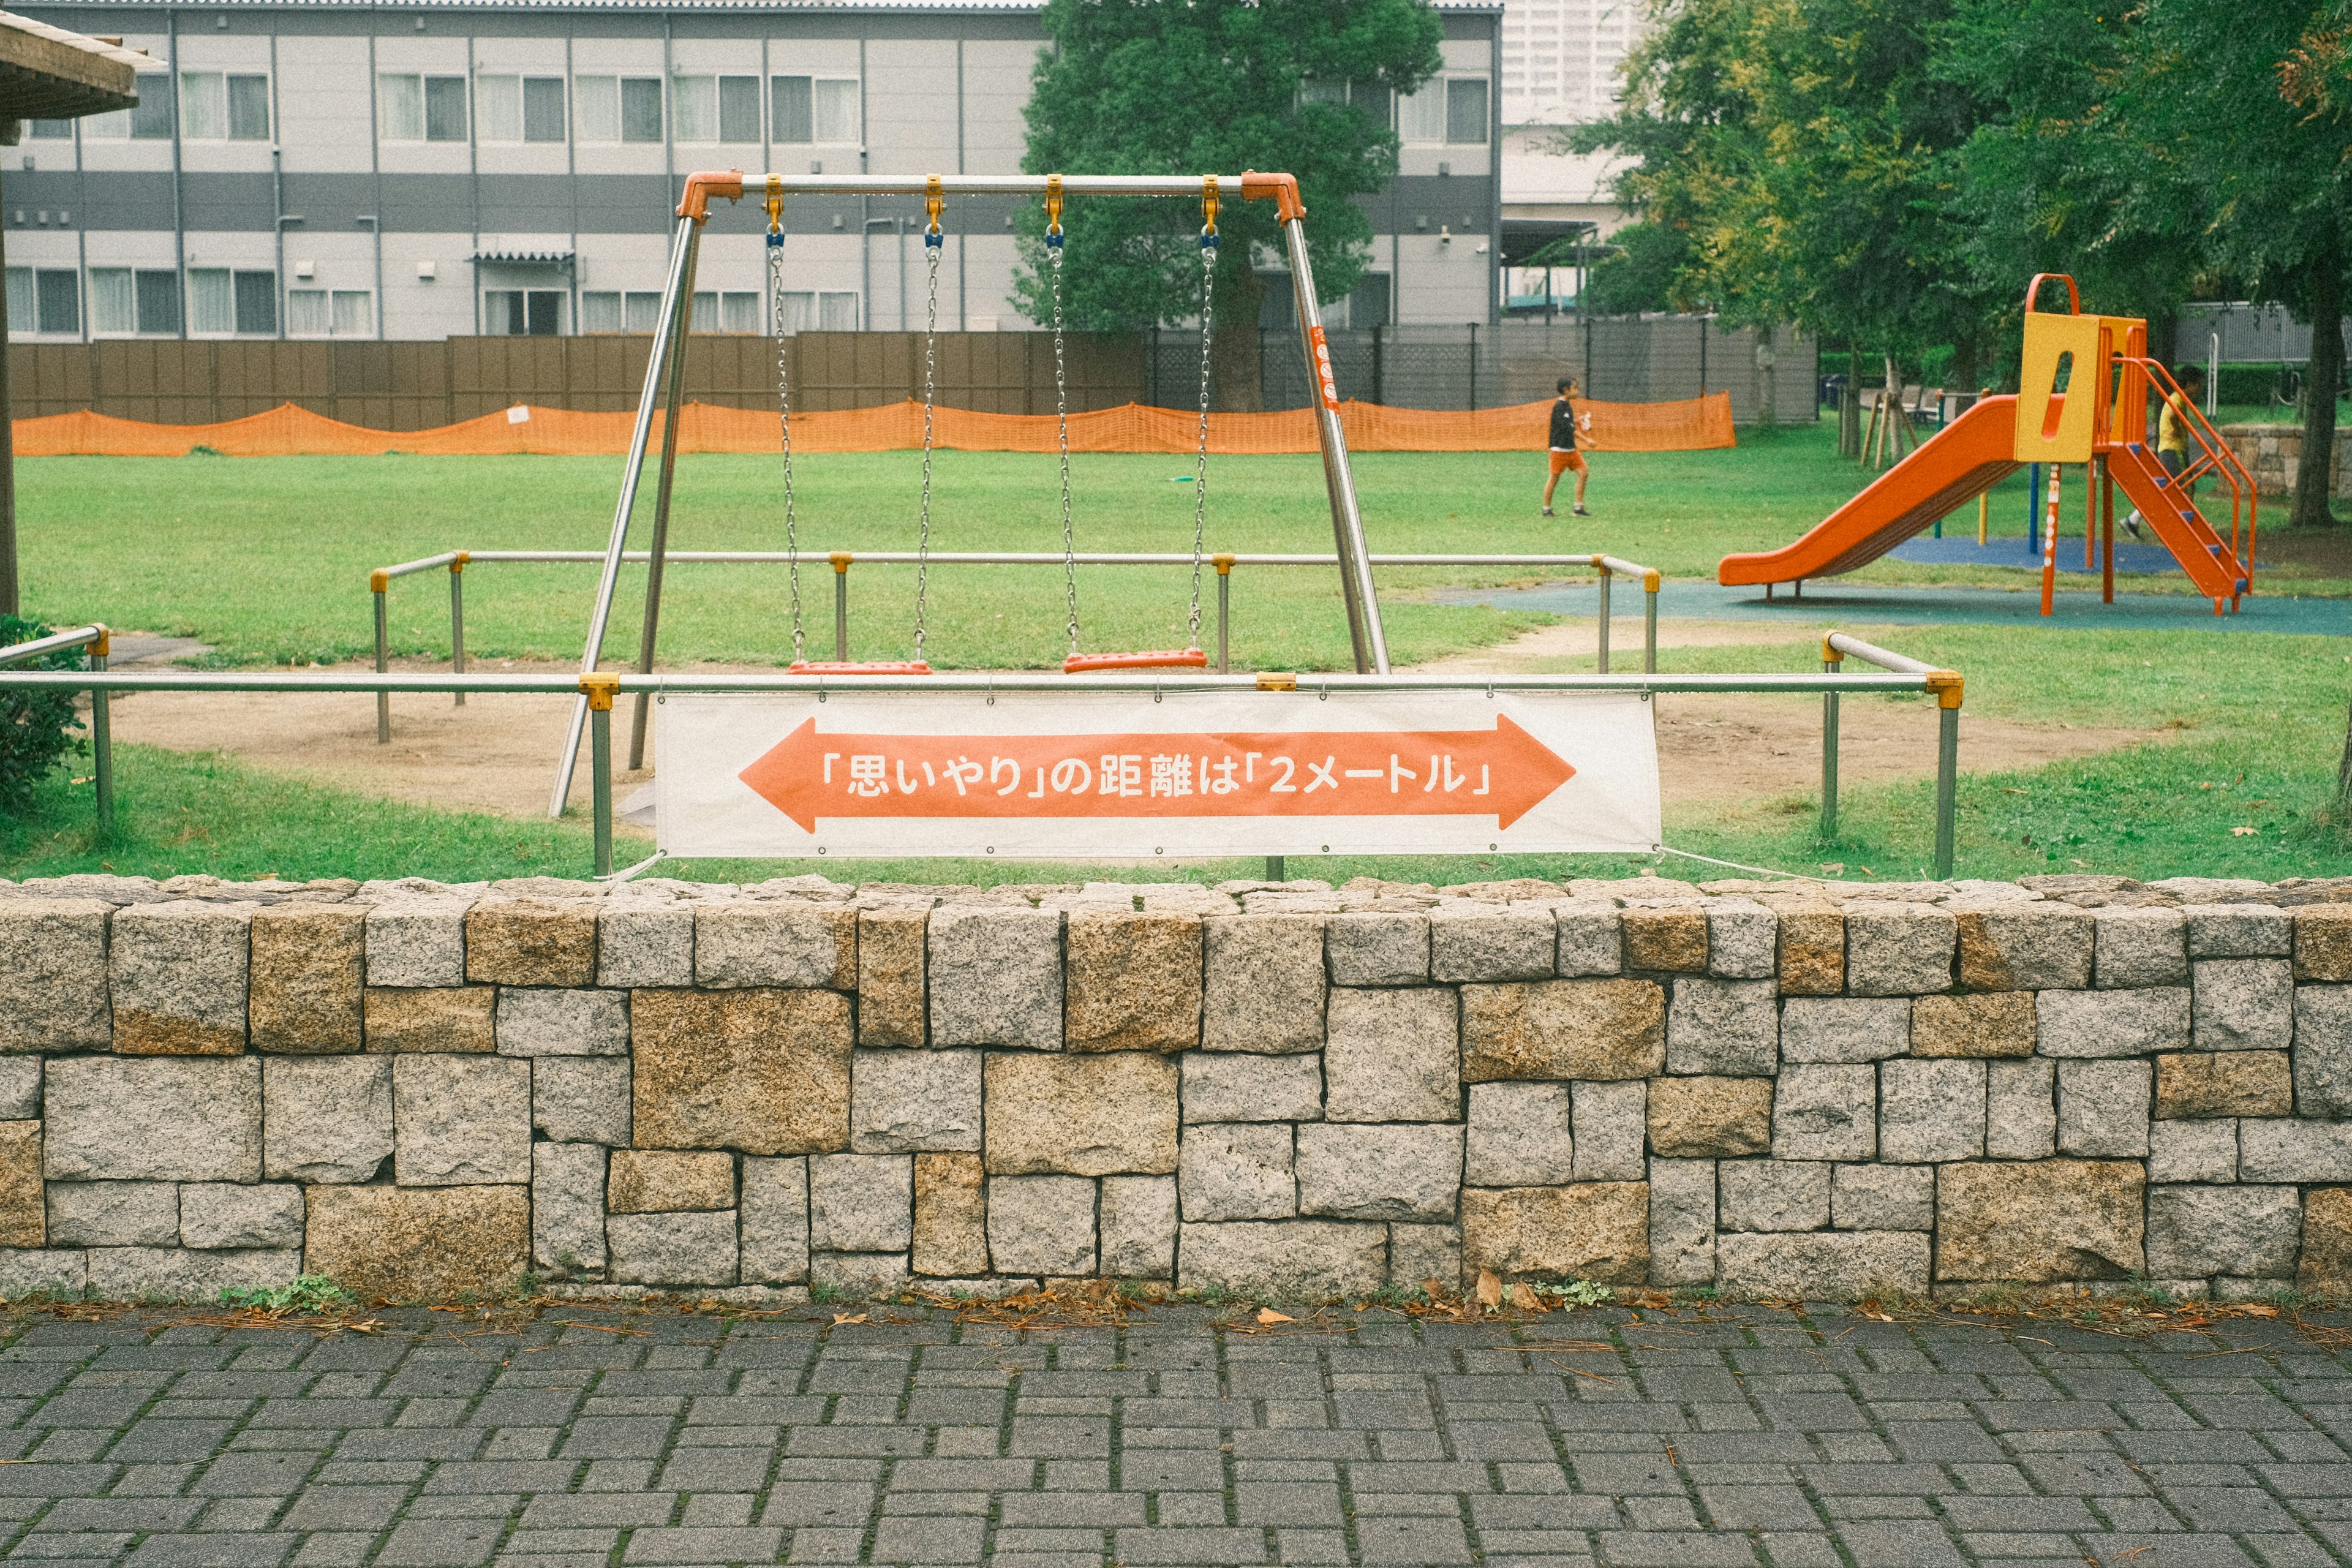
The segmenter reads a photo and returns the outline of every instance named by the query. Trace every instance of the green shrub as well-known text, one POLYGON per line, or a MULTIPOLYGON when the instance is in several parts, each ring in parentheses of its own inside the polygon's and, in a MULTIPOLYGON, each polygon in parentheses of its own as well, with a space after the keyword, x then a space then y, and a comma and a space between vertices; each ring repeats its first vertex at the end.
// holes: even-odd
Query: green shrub
MULTIPOLYGON (((20 816, 30 814, 34 786, 63 756, 87 754, 88 743, 72 733, 85 727, 76 714, 74 693, 59 690, 34 691, 17 689, 0 691, 0 813, 20 816)), ((0 614, 0 647, 50 635, 51 627, 13 616, 0 614)), ((85 665, 82 649, 62 649, 15 668, 78 669, 85 665)))

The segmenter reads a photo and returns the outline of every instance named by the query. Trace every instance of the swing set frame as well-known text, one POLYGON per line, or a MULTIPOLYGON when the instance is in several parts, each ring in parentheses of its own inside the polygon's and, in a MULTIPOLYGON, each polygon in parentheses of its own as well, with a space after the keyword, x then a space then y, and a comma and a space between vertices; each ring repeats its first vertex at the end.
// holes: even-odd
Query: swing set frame
MULTIPOLYGON (((644 475, 657 405, 666 408, 647 562, 646 595, 635 671, 650 676, 656 649, 685 374, 684 342, 690 330, 699 241, 711 202, 769 195, 889 195, 920 199, 956 195, 1008 195, 1037 197, 1144 196, 1199 200, 1220 190, 1274 203, 1292 277, 1301 344, 1310 384, 1355 667, 1359 674, 1391 673, 1339 411, 1339 399, 1313 279, 1297 181, 1291 174, 1248 172, 1236 175, 790 175, 723 171, 688 175, 677 209, 662 306, 645 374, 581 665, 582 676, 596 674, 618 584, 631 518, 644 475)), ((549 817, 560 817, 567 803, 590 710, 584 694, 574 702, 549 804, 549 817)), ((649 694, 635 692, 630 765, 642 765, 649 694)))

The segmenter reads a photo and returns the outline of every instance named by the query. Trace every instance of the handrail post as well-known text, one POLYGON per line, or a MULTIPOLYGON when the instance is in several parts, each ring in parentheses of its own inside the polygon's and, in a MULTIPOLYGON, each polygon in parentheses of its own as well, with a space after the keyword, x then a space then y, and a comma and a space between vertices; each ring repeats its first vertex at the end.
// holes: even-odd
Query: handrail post
MULTIPOLYGON (((1834 689, 1823 692, 1823 718, 1822 765, 1822 798, 1820 836, 1825 843, 1835 839, 1838 801, 1839 696, 1834 689)), ((1826 674, 1841 674, 1843 655, 1825 637, 1822 645, 1822 671, 1826 674)))
POLYGON ((1612 573, 1604 562, 1596 556, 1594 563, 1600 571, 1599 590, 1599 616, 1596 672, 1601 674, 1610 673, 1612 573))
POLYGON ((1217 574, 1218 613, 1218 648, 1217 668, 1219 674, 1230 673, 1229 647, 1230 596, 1230 580, 1235 556, 1229 552, 1221 552, 1212 557, 1217 574))
MULTIPOLYGON (((456 552, 449 565, 450 580, 452 647, 452 674, 462 675, 465 670, 462 574, 468 558, 467 552, 456 552)), ((463 689, 453 693, 453 706, 464 707, 466 699, 463 689)))
POLYGON ((854 555, 849 552, 834 552, 829 557, 835 577, 835 658, 845 663, 848 659, 848 620, 847 577, 854 555))
MULTIPOLYGON (((388 637, 386 596, 390 580, 388 572, 378 570, 372 574, 371 585, 373 597, 374 645, 374 668, 378 674, 387 673, 388 668, 388 637)), ((376 700, 377 725, 377 744, 388 744, 390 734, 389 710, 389 691, 379 689, 376 700)))
POLYGON ((594 875, 608 876, 613 868, 613 826, 611 717, 619 683, 617 676, 609 672, 595 672, 581 676, 580 689, 588 704, 591 731, 594 875))
MULTIPOLYGON (((94 773, 95 806, 98 833, 101 842, 111 838, 114 829, 114 807, 110 731, 110 693, 103 688, 93 688, 91 726, 94 773)), ((98 637, 89 647, 86 668, 94 672, 104 671, 108 667, 110 635, 104 624, 98 624, 98 637)))
POLYGON ((1644 576, 1644 673, 1656 674, 1658 598, 1662 574, 1653 569, 1644 576))
POLYGON ((1934 876, 1937 880, 1949 879, 1954 868, 1956 816, 1958 728, 1964 690, 1963 679, 1958 672, 1937 670, 1927 676, 1928 688, 1937 698, 1939 716, 1934 876))

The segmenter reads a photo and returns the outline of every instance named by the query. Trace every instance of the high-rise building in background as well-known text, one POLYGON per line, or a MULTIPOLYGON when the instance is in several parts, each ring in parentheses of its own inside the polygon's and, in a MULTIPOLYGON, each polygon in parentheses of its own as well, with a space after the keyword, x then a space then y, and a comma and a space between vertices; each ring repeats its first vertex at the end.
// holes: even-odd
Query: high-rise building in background
POLYGON ((1609 191, 1615 161, 1604 155, 1567 155, 1555 151, 1562 129, 1607 118, 1618 108, 1622 61, 1639 41, 1646 26, 1650 0, 1507 0, 1502 30, 1499 91, 1504 131, 1501 167, 1507 296, 1523 311, 1574 293, 1574 272, 1554 269, 1548 282, 1542 273, 1513 266, 1562 237, 1603 237, 1625 220, 1609 191))

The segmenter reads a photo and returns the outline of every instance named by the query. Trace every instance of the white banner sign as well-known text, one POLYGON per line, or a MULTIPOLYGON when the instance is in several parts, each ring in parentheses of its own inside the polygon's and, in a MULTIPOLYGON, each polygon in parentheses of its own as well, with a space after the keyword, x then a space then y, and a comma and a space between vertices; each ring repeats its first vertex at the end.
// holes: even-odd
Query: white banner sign
POLYGON ((897 692, 667 696, 656 711, 656 818, 659 847, 677 857, 942 856, 1020 858, 1650 851, 1661 837, 1653 706, 1642 693, 1377 692, 897 692))

